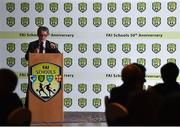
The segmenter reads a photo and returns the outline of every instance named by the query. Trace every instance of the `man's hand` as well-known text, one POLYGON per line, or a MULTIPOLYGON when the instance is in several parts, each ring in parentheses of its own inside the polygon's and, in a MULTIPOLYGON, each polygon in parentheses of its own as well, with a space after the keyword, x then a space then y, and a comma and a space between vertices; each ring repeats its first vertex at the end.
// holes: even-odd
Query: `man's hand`
POLYGON ((33 53, 39 53, 39 48, 37 48, 33 50, 33 53))
POLYGON ((50 47, 54 49, 56 48, 56 45, 53 43, 52 44, 51 42, 50 47))

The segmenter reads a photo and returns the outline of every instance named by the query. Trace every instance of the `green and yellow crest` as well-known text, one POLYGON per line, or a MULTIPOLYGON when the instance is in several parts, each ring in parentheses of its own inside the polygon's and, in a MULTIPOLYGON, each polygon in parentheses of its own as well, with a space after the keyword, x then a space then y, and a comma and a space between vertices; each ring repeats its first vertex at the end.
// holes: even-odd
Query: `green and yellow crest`
POLYGON ((25 13, 29 11, 30 5, 30 4, 26 2, 22 2, 24 3, 21 3, 21 11, 25 12, 25 13))
POLYGON ((97 108, 99 108, 101 105, 101 99, 99 98, 93 98, 92 102, 94 107, 97 108))
POLYGON ((29 78, 30 82, 30 89, 34 94, 36 96, 40 99, 46 102, 53 98, 59 91, 61 89, 62 83, 62 71, 60 66, 50 63, 40 63, 35 65, 34 65, 29 68, 30 70, 30 74, 29 78))
POLYGON ((72 105, 72 98, 64 98, 64 105, 66 108, 70 108, 72 105))
POLYGON ((39 13, 43 11, 44 9, 44 3, 40 2, 36 2, 38 3, 35 3, 35 10, 39 13))
POLYGON ((87 64, 87 58, 83 57, 78 59, 78 63, 81 68, 84 68, 87 64))
POLYGON ((122 65, 125 66, 129 65, 131 63, 131 59, 129 58, 123 58, 122 61, 122 65))
POLYGON ((137 10, 140 12, 144 12, 146 9, 146 3, 144 2, 138 2, 137 5, 137 10))
POLYGON ((115 67, 116 65, 116 59, 114 58, 108 58, 107 61, 107 65, 111 68, 115 67))
POLYGON ((38 27, 44 25, 44 17, 36 17, 35 19, 35 23, 38 27))
POLYGON ((152 65, 154 68, 158 68, 161 64, 161 59, 157 58, 153 58, 152 61, 152 65))
POLYGON ((78 10, 83 13, 87 10, 87 3, 83 2, 82 2, 78 4, 78 10))
POLYGON ((101 11, 102 9, 102 4, 98 2, 94 2, 96 3, 93 3, 93 10, 97 13, 101 11))
POLYGON ((6 3, 6 10, 11 13, 12 12, 15 10, 15 3, 11 2, 7 2, 9 3, 6 3))
POLYGON ((102 64, 102 59, 100 58, 93 58, 93 66, 97 68, 99 68, 102 64))
POLYGON ((49 7, 50 11, 54 13, 58 11, 58 3, 54 2, 53 2, 49 4, 49 7))
POLYGON ((64 59, 64 64, 68 69, 71 65, 72 67, 73 61, 74 60, 70 57, 67 57, 65 58, 64 59))

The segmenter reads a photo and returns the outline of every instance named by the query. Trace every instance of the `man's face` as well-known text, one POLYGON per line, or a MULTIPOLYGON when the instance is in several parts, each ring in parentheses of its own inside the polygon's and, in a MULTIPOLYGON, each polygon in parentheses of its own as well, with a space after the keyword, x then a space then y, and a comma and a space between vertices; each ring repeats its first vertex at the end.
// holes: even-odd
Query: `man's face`
POLYGON ((41 31, 38 35, 40 41, 46 41, 48 35, 49 35, 47 31, 41 31))

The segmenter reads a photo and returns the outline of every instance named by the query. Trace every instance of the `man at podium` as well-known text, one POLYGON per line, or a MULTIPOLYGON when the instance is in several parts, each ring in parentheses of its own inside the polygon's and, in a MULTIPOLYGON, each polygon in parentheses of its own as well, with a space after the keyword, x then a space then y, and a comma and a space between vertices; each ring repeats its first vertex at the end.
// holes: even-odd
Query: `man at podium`
POLYGON ((27 51, 25 55, 25 59, 28 60, 29 58, 29 52, 32 53, 60 53, 60 52, 57 47, 55 43, 53 42, 48 41, 47 38, 49 34, 49 30, 48 28, 44 26, 40 26, 37 31, 37 34, 39 39, 35 41, 29 43, 29 46, 27 51))

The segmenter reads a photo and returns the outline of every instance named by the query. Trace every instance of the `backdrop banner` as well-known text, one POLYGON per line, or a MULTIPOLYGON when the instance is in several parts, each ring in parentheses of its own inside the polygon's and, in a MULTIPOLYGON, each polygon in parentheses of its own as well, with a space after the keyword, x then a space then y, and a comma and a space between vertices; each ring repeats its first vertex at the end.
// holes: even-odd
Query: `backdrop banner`
POLYGON ((37 0, 1 0, 0 9, 0 66, 4 68, 9 68, 15 71, 19 78, 18 86, 16 91, 23 101, 24 102, 28 84, 27 76, 28 64, 24 57, 28 47, 28 43, 38 39, 36 33, 38 26, 47 26, 50 30, 49 40, 58 44, 58 48, 64 55, 64 82, 63 86, 64 92, 64 111, 99 112, 104 112, 104 96, 107 96, 113 87, 121 85, 121 69, 128 64, 136 62, 145 66, 147 70, 147 74, 145 87, 152 86, 157 83, 162 82, 160 74, 160 68, 168 62, 173 62, 180 66, 180 58, 178 57, 180 53, 179 47, 180 37, 180 15, 179 0, 120 0, 37 0))

